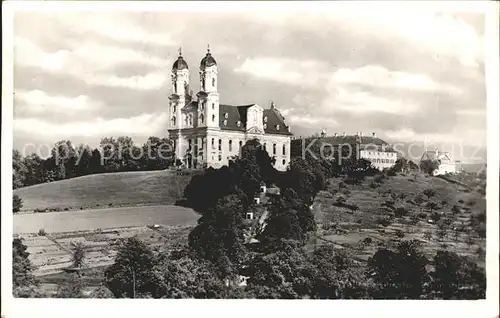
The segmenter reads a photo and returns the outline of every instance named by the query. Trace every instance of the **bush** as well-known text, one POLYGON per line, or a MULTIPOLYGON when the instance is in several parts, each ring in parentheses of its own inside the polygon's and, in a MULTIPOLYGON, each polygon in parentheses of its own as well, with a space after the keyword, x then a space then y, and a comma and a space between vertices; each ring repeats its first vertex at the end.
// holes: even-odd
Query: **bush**
POLYGON ((377 223, 385 227, 386 227, 392 223, 392 220, 391 219, 386 217, 387 218, 381 218, 377 219, 377 223))
POLYGON ((383 183, 383 182, 385 178, 385 176, 383 174, 379 174, 375 176, 373 180, 373 182, 380 184, 383 183))
POLYGON ((408 214, 408 210, 406 208, 402 207, 398 207, 394 212, 395 216, 399 218, 406 216, 408 214))
POLYGON ((23 206, 22 199, 16 194, 14 194, 13 197, 13 212, 16 213, 20 211, 20 210, 23 206))
POLYGON ((419 212, 421 213, 418 213, 418 217, 421 219, 427 219, 428 215, 427 217, 427 213, 423 212, 419 212))
POLYGON ((397 230, 395 233, 398 238, 404 238, 405 234, 402 230, 397 230))
POLYGON ((372 189, 376 189, 378 186, 378 184, 372 181, 370 184, 370 186, 372 189))
POLYGON ((43 228, 39 229, 38 234, 38 236, 45 236, 46 234, 45 230, 46 229, 43 228))

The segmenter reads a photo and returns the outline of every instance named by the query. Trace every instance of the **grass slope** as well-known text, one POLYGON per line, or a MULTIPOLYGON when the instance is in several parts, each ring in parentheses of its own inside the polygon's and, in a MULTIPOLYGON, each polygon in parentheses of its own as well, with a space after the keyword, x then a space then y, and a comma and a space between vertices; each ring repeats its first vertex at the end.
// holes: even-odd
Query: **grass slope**
POLYGON ((145 204, 151 205, 172 204, 181 197, 184 189, 190 180, 191 176, 180 176, 168 171, 148 171, 144 172, 132 172, 97 174, 31 186, 14 190, 14 194, 19 195, 23 201, 23 207, 20 211, 32 211, 36 209, 85 209, 101 207, 131 206, 145 204))
POLYGON ((478 251, 485 250, 485 239, 478 237, 474 231, 470 222, 472 217, 486 210, 486 201, 485 197, 458 184, 434 177, 415 176, 407 176, 397 175, 386 180, 376 188, 369 186, 374 178, 368 178, 360 185, 348 185, 339 191, 340 179, 331 179, 328 191, 322 191, 316 198, 314 206, 315 219, 319 227, 316 239, 311 242, 311 248, 318 244, 333 244, 341 248, 346 248, 359 258, 365 260, 370 256, 380 247, 388 245, 395 246, 400 240, 417 239, 423 243, 424 250, 430 255, 440 248, 445 248, 463 255, 473 256, 479 265, 484 265, 484 255, 478 251), (437 223, 428 223, 431 214, 425 203, 429 201, 427 197, 421 205, 411 201, 429 187, 434 190, 435 194, 430 200, 439 203, 439 207, 436 211, 444 218, 449 219, 451 223, 447 228, 444 236, 440 236, 437 223), (391 209, 384 207, 384 203, 391 199, 388 191, 395 193, 405 193, 407 197, 395 199, 394 207, 403 207, 409 211, 405 217, 394 217, 387 226, 380 225, 378 221, 392 214, 391 209), (337 202, 339 195, 346 199, 346 206, 339 206, 337 202), (454 229, 464 226, 467 230, 458 232, 454 229), (372 243, 363 242, 367 237, 371 239, 372 243), (397 235, 399 231, 405 233, 403 237, 397 235), (356 206, 355 210, 348 207, 356 206), (423 218, 417 216, 423 214, 423 218))

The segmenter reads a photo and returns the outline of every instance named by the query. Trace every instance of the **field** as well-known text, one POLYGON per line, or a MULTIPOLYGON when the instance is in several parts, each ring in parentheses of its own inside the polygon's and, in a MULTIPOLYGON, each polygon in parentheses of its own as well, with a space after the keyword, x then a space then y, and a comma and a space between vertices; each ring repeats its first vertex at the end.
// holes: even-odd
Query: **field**
POLYGON ((134 226, 142 226, 154 224, 158 224, 170 226, 176 226, 193 225, 200 216, 191 209, 170 205, 165 205, 161 206, 150 206, 132 207, 110 208, 79 211, 63 212, 48 212, 42 213, 20 214, 14 215, 13 220, 14 226, 13 233, 37 233, 40 229, 44 229, 47 233, 75 231, 134 226))
POLYGON ((310 248, 322 244, 333 244, 339 248, 345 248, 362 261, 367 260, 379 248, 385 246, 395 246, 401 240, 415 239, 421 242, 424 252, 430 257, 438 249, 446 248, 459 254, 471 256, 478 260, 478 264, 484 266, 485 239, 478 236, 470 226, 471 218, 486 209, 486 199, 478 193, 456 184, 434 177, 425 177, 421 175, 409 176, 398 175, 390 178, 376 187, 373 182, 373 178, 369 178, 359 185, 340 185, 341 179, 331 179, 327 191, 322 191, 316 198, 313 209, 319 229, 316 237, 312 239, 310 248), (439 221, 431 220, 431 212, 425 203, 429 200, 439 203, 432 211, 442 219, 448 219, 448 226, 440 232, 439 221), (394 216, 394 208, 406 208, 407 214, 401 217, 394 216), (424 190, 431 188, 436 192, 429 198, 422 194, 424 190), (413 200, 420 193, 424 199, 420 204, 413 200), (393 216, 385 225, 380 223, 389 216, 393 216), (393 208, 387 206, 387 201, 394 201, 393 208), (346 201, 338 200, 342 196, 346 201))
POLYGON ((19 195, 23 201, 22 211, 32 211, 36 209, 81 210, 95 208, 124 206, 173 204, 177 200, 181 198, 184 188, 190 182, 191 176, 180 176, 170 171, 147 171, 145 172, 131 172, 100 174, 86 176, 26 187, 14 190, 14 194, 19 195))
POLYGON ((192 225, 185 225, 181 226, 161 226, 155 229, 145 226, 112 228, 101 230, 73 231, 54 233, 47 233, 43 235, 32 233, 19 234, 28 248, 31 260, 36 269, 34 275, 43 276, 42 282, 49 283, 58 283, 57 278, 61 278, 63 269, 71 266, 71 247, 73 243, 83 242, 86 252, 85 275, 90 284, 96 284, 100 281, 98 277, 105 267, 113 263, 117 248, 120 239, 129 237, 136 236, 154 249, 164 248, 177 244, 185 244, 192 225))

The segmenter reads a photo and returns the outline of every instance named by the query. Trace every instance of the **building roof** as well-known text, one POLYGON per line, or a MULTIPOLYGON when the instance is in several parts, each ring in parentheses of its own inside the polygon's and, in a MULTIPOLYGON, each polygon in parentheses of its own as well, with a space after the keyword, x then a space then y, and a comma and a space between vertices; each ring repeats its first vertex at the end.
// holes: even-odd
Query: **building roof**
POLYGON ((184 60, 182 56, 179 56, 177 60, 174 63, 172 69, 172 71, 182 70, 184 69, 188 69, 188 65, 186 61, 184 60))
POLYGON ((206 68, 206 67, 210 67, 217 64, 214 58, 211 54, 210 51, 208 51, 205 57, 201 60, 200 65, 200 67, 202 70, 206 68))
POLYGON ((442 163, 454 163, 451 158, 451 155, 447 152, 438 151, 434 150, 425 150, 423 154, 421 160, 430 160, 434 161, 436 160, 441 162, 442 163))
MULTIPOLYGON (((227 130, 246 131, 247 109, 256 104, 234 106, 221 104, 219 107, 219 117, 221 129, 227 130), (224 125, 224 120, 227 120, 226 125, 224 125), (226 113, 228 118, 224 118, 226 113), (238 128, 238 122, 240 122, 240 126, 238 128)), ((284 121, 284 117, 275 109, 264 109, 263 114, 263 119, 265 125, 266 123, 264 130, 266 134, 271 134, 292 135, 284 121), (264 119, 267 118, 267 123, 264 119), (279 125, 279 129, 276 127, 279 125)))
POLYGON ((357 144, 358 142, 362 145, 368 146, 369 145, 376 145, 378 146, 387 145, 389 144, 382 139, 375 137, 348 135, 345 136, 341 135, 339 136, 329 136, 321 138, 321 142, 328 143, 333 145, 352 144, 357 144))

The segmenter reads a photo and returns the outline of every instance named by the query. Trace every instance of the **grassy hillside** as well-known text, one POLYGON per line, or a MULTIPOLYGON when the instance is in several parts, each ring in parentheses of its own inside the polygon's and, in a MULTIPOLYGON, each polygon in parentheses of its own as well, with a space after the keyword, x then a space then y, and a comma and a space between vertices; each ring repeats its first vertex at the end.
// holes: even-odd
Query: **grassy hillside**
POLYGON ((486 198, 479 193, 455 183, 451 183, 439 178, 420 175, 410 176, 397 175, 386 179, 379 183, 374 182, 374 178, 368 178, 360 185, 346 185, 339 179, 331 179, 327 191, 322 191, 316 198, 314 207, 315 217, 319 228, 317 237, 313 244, 334 244, 340 248, 347 248, 360 258, 365 260, 381 246, 395 246, 400 240, 417 239, 423 244, 424 250, 431 255, 439 248, 446 248, 457 253, 474 257, 478 264, 484 265, 485 239, 478 234, 477 229, 484 225, 476 217, 486 210, 486 198), (434 193, 429 197, 422 193, 427 189, 432 189, 434 193), (402 216, 396 211, 399 207, 405 211, 402 216), (435 205, 431 209, 428 204, 431 200, 435 205))
POLYGON ((103 207, 130 206, 145 204, 151 205, 172 204, 181 197, 185 187, 189 182, 192 176, 180 176, 168 171, 147 171, 145 172, 131 172, 99 174, 31 186, 14 190, 14 194, 19 195, 23 201, 23 207, 20 211, 32 211, 36 209, 50 209, 54 210, 75 209, 85 209, 103 207))

